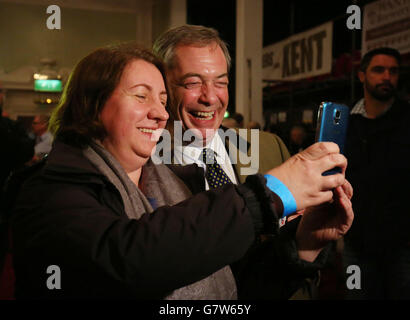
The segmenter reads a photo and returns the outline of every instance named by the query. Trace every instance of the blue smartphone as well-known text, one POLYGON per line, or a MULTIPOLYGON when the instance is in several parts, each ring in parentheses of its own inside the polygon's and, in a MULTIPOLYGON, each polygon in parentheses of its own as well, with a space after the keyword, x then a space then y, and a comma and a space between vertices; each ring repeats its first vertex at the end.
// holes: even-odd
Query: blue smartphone
MULTIPOLYGON (((316 132, 316 142, 333 142, 339 145, 340 153, 343 154, 344 150, 346 136, 348 125, 350 110, 348 106, 341 104, 330 102, 322 102, 319 108, 318 113, 316 132)), ((321 175, 329 175, 341 172, 341 168, 335 168, 327 171, 321 175)))

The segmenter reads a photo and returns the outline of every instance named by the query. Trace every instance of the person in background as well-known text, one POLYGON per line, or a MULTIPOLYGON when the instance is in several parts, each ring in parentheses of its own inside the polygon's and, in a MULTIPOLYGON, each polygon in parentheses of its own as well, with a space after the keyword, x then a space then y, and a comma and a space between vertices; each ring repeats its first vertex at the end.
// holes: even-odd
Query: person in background
POLYGON ((254 121, 250 121, 247 125, 247 129, 254 129, 261 130, 261 126, 258 122, 254 121))
POLYGON ((228 117, 229 118, 224 118, 222 121, 222 126, 223 126, 227 128, 238 128, 238 124, 236 120, 232 118, 228 117))
POLYGON ((351 111, 345 151, 349 164, 346 174, 355 189, 355 194, 352 200, 356 219, 351 231, 344 239, 344 265, 346 271, 352 264, 360 268, 359 288, 352 286, 346 288, 346 299, 410 299, 410 210, 406 200, 408 196, 407 182, 410 178, 410 128, 409 124, 410 112, 410 104, 397 96, 401 59, 400 52, 391 48, 380 48, 367 52, 362 58, 358 75, 363 87, 364 97, 358 101, 351 111))
POLYGON ((304 125, 300 124, 296 124, 291 127, 289 135, 289 139, 288 148, 291 155, 293 155, 304 150, 305 149, 311 144, 309 140, 308 139, 306 128, 304 125))
POLYGON ((32 131, 35 137, 35 161, 40 160, 49 153, 52 147, 53 136, 48 130, 48 125, 49 117, 45 115, 38 115, 34 117, 32 124, 32 131))
POLYGON ((244 128, 244 118, 242 114, 240 113, 234 112, 236 113, 233 113, 230 117, 234 119, 235 119, 238 124, 238 128, 244 128))

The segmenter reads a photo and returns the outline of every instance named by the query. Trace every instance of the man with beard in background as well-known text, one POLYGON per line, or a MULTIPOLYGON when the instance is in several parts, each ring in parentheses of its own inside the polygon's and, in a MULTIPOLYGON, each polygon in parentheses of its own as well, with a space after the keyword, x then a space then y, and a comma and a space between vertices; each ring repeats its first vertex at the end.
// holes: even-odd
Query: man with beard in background
POLYGON ((362 59, 358 75, 364 89, 364 97, 353 108, 350 116, 346 147, 346 155, 349 164, 346 173, 346 178, 351 182, 355 192, 352 201, 355 214, 355 222, 344 240, 344 263, 347 276, 346 299, 410 299, 410 210, 407 203, 408 191, 408 182, 410 178, 410 104, 397 96, 401 56, 397 50, 389 48, 378 48, 367 53, 362 59), (355 275, 347 268, 353 265, 357 266, 355 275))

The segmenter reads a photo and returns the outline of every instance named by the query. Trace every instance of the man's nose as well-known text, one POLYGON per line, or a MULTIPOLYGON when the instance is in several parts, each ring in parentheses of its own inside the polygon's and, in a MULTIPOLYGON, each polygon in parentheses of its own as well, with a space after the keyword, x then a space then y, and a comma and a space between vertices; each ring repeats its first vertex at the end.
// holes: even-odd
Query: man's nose
POLYGON ((388 68, 386 68, 383 73, 383 80, 390 80, 392 75, 391 72, 388 68))
POLYGON ((213 105, 217 103, 218 99, 214 85, 210 82, 207 82, 202 85, 201 90, 200 102, 207 106, 209 106, 213 105))

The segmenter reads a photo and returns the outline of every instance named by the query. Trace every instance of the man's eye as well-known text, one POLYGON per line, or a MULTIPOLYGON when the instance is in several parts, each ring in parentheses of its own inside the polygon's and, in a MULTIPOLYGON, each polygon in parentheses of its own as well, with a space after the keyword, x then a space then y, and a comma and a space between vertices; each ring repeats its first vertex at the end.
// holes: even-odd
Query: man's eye
POLYGON ((374 72, 379 73, 383 73, 385 68, 383 67, 374 67, 373 70, 374 72))
POLYGON ((224 81, 219 81, 221 82, 216 82, 216 84, 215 84, 217 87, 224 88, 228 86, 228 82, 224 81))
POLYGON ((202 86, 202 82, 187 82, 189 83, 184 83, 183 86, 187 89, 193 89, 200 88, 202 86))

